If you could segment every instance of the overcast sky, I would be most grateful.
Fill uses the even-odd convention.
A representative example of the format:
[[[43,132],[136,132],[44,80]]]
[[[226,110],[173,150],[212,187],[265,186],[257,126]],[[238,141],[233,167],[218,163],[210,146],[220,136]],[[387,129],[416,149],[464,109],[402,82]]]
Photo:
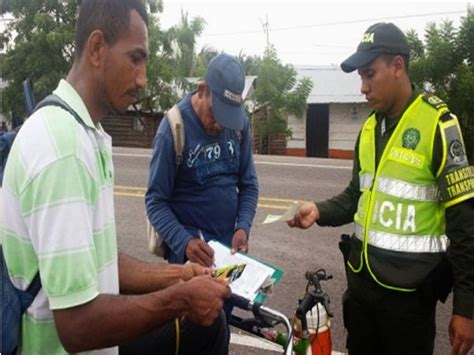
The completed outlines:
[[[241,51],[246,54],[262,55],[266,44],[266,38],[262,24],[268,22],[269,41],[276,47],[279,58],[285,63],[296,65],[321,65],[338,64],[353,52],[366,28],[373,23],[381,21],[393,22],[403,30],[415,29],[422,39],[427,22],[439,23],[445,19],[453,20],[453,24],[458,27],[462,16],[466,14],[468,3],[452,1],[443,3],[423,2],[410,2],[406,0],[365,3],[359,2],[346,3],[337,1],[321,2],[314,0],[228,0],[194,1],[164,0],[164,12],[159,16],[163,27],[167,28],[179,22],[181,9],[189,13],[189,17],[202,16],[207,24],[204,32],[198,41],[198,51],[204,45],[209,45],[217,49],[236,55]]]
[[[416,2],[405,0],[369,2],[354,2],[304,0],[164,0],[164,12],[158,15],[163,27],[168,28],[180,22],[181,10],[188,12],[190,18],[200,15],[207,23],[204,32],[198,40],[198,51],[205,45],[236,55],[241,51],[246,54],[262,55],[265,48],[267,39],[262,24],[268,23],[268,40],[276,47],[278,55],[282,62],[297,65],[322,65],[339,64],[354,51],[366,28],[373,23],[381,21],[392,21],[403,30],[415,29],[422,39],[428,22],[441,23],[444,19],[452,20],[455,27],[459,26],[461,17],[467,13],[468,3],[460,1],[440,2],[421,1]],[[3,29],[4,21],[0,21],[0,29]]]

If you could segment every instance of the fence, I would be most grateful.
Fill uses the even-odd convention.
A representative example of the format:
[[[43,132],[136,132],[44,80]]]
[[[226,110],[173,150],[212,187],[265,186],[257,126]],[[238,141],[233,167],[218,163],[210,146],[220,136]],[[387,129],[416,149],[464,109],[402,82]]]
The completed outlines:
[[[128,112],[123,115],[118,115],[108,116],[103,119],[101,123],[105,131],[112,137],[113,146],[130,147],[151,148],[154,137],[159,124],[163,117],[163,113],[156,113],[152,114],[141,112]]]

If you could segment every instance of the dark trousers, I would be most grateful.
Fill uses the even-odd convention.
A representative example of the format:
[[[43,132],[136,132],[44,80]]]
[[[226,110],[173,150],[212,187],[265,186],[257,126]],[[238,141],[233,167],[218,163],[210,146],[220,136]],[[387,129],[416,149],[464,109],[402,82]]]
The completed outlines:
[[[343,299],[343,310],[344,324],[348,332],[347,347],[350,355],[368,355],[372,354],[383,355],[397,355],[401,354],[408,355],[433,355],[435,332],[435,319],[436,297],[423,291],[405,292],[392,291],[378,285],[365,273],[365,277],[348,271],[348,288]]]
[[[221,312],[220,317],[209,327],[200,326],[185,318],[186,319],[180,321],[179,348],[179,354],[188,355],[200,354],[225,355],[229,353],[229,345],[230,335],[224,313]],[[156,329],[127,344],[119,346],[119,355],[144,355],[149,354],[158,355],[172,355],[176,354],[176,330],[175,321],[171,321]]]

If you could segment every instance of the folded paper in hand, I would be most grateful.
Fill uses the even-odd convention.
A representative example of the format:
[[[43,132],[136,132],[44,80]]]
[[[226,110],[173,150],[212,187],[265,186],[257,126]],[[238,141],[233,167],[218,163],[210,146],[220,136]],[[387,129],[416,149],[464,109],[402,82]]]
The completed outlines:
[[[214,251],[215,263],[217,269],[224,268],[233,265],[239,265],[246,264],[240,276],[229,285],[233,293],[243,297],[249,300],[261,302],[266,296],[272,285],[281,278],[282,271],[266,264],[249,256],[238,253],[232,255],[228,247],[214,240],[208,242],[208,244]]]
[[[287,222],[293,219],[297,212],[299,207],[300,207],[301,203],[294,203],[287,209],[283,215],[278,215],[268,214],[264,221],[263,220],[262,224],[274,223],[279,221],[283,222]]]

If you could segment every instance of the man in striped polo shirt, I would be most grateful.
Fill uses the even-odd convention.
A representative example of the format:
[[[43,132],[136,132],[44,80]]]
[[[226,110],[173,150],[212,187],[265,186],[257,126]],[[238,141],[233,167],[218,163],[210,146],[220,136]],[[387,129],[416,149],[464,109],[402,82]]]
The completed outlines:
[[[147,12],[140,0],[84,0],[78,18],[75,41],[76,54],[73,66],[66,79],[61,81],[54,93],[77,114],[77,118],[66,110],[56,106],[46,106],[35,112],[23,126],[13,145],[5,172],[2,195],[2,243],[10,277],[17,288],[26,289],[39,270],[43,287],[23,317],[19,353],[32,354],[74,353],[95,350],[94,353],[109,354],[126,353],[176,353],[195,353],[224,354],[228,352],[228,333],[221,308],[230,291],[226,284],[212,279],[208,270],[196,264],[180,265],[159,265],[142,263],[117,251],[113,198],[114,173],[112,159],[111,138],[102,129],[100,121],[109,111],[124,112],[136,99],[137,91],[146,87],[146,60],[148,55]]]

